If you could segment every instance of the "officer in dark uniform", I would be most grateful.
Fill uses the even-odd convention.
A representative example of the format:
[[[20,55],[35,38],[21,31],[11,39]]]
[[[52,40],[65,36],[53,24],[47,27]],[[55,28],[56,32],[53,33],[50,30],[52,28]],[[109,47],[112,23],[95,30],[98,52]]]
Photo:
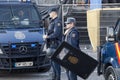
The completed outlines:
[[[66,27],[65,28],[67,29],[64,34],[64,40],[71,45],[76,48],[79,49],[79,33],[75,27],[76,20],[74,20],[76,19],[72,17],[68,17],[66,23],[65,21]],[[68,78],[68,80],[77,80],[77,75],[72,72],[68,70],[66,70]]]
[[[58,17],[57,10],[56,8],[52,8],[49,12],[49,15],[51,19],[48,29],[48,34],[42,37],[47,39],[47,47],[50,48],[48,47],[56,49],[60,44],[62,40],[62,25],[61,21]],[[54,76],[53,76],[52,80],[60,80],[61,72],[61,70],[60,65],[53,61],[51,61],[51,64],[54,72]]]

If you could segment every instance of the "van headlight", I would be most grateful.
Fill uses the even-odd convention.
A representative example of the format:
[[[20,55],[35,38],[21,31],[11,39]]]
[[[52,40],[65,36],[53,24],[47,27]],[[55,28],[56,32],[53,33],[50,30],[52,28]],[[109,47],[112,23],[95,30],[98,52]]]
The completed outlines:
[[[3,52],[0,48],[0,54],[3,54]]]

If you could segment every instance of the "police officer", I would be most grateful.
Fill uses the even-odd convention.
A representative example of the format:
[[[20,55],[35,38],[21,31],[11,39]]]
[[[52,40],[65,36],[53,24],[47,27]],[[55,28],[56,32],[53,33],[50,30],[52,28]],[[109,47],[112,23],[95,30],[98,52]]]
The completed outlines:
[[[65,26],[66,30],[64,34],[64,40],[74,47],[78,49],[79,49],[79,33],[75,27],[76,20],[74,20],[76,19],[72,17],[68,17],[66,23],[65,21],[66,27]],[[77,75],[72,72],[68,70],[66,70],[67,75],[68,79],[69,80],[77,80]]]
[[[58,17],[57,10],[56,8],[52,8],[49,12],[49,15],[51,19],[48,29],[48,34],[43,37],[47,39],[47,47],[50,48],[48,47],[56,49],[60,44],[62,39],[62,26],[61,21]],[[54,75],[52,78],[52,80],[60,80],[61,70],[60,65],[53,61],[51,61],[51,65],[53,69]]]

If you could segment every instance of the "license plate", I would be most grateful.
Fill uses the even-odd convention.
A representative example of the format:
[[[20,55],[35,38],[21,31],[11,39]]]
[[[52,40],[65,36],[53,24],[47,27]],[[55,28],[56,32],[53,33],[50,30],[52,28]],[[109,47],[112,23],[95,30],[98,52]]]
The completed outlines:
[[[22,67],[33,66],[33,62],[16,62],[15,65],[15,67]]]

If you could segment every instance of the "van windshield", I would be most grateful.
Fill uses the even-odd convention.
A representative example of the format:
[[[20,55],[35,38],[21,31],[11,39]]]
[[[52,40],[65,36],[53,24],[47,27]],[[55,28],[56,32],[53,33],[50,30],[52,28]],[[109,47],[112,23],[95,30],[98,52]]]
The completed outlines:
[[[41,19],[39,15],[38,14],[38,13],[34,7],[35,6],[29,5],[0,5],[0,28],[27,28],[42,27],[40,26],[41,24]]]

